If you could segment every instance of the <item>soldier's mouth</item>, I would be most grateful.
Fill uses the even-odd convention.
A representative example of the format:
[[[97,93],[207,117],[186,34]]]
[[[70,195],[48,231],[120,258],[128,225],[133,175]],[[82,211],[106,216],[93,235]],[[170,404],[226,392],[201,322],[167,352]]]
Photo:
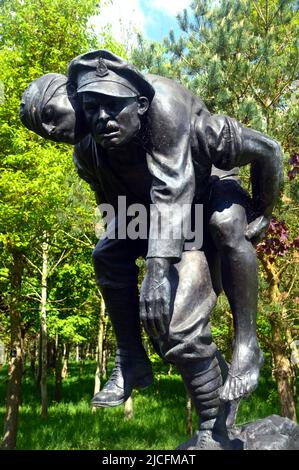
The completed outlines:
[[[118,130],[116,131],[105,131],[102,133],[100,133],[100,137],[103,138],[112,138],[117,135],[118,135],[119,131]]]
[[[102,137],[110,137],[116,134],[119,130],[118,126],[115,126],[117,125],[110,123],[112,124],[107,123],[105,127],[99,126],[98,126],[97,130],[99,135]]]

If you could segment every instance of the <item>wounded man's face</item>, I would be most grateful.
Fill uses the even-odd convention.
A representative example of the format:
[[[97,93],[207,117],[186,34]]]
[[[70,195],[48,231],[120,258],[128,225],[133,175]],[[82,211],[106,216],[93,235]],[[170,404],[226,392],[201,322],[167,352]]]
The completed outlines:
[[[64,142],[74,144],[76,140],[75,136],[76,134],[76,115],[75,110],[66,93],[60,93],[50,99],[44,107],[42,113],[42,119],[43,127],[48,134],[50,139],[59,142]]]

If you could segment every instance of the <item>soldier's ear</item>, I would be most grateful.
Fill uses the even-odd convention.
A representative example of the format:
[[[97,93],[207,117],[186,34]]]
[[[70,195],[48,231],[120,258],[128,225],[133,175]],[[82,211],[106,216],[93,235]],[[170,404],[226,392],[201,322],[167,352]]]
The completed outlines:
[[[140,116],[144,115],[147,111],[149,107],[149,102],[148,98],[144,96],[139,96],[137,100],[138,106],[138,113]]]

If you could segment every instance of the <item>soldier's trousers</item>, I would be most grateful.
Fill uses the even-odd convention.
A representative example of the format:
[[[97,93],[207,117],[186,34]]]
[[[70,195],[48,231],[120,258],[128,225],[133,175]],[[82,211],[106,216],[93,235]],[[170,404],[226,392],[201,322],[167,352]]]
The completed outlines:
[[[167,334],[163,336],[155,346],[161,356],[169,362],[178,363],[212,357],[216,351],[216,347],[212,341],[209,319],[211,311],[217,299],[212,286],[208,264],[203,251],[192,250],[183,252],[181,261],[170,268],[169,277],[172,289],[170,316],[170,321]],[[93,253],[96,280],[99,286],[106,286],[116,289],[124,288],[137,285],[138,279],[138,268],[135,262],[139,257],[145,257],[147,252],[147,240],[116,239],[110,238],[111,233],[115,233],[114,224],[118,223],[117,217],[109,226],[106,233],[98,243]]]
[[[224,209],[231,207],[233,212],[235,206],[243,206],[246,212],[248,222],[254,217],[251,213],[251,205],[249,196],[233,178],[221,179],[213,177],[207,193],[205,204],[205,210],[206,218],[204,222],[205,227],[203,251],[194,250],[184,251],[180,262],[171,266],[169,275],[172,288],[172,296],[169,328],[167,334],[159,341],[159,348],[162,355],[170,362],[176,362],[211,357],[216,349],[211,337],[209,318],[216,301],[215,291],[219,292],[221,288],[216,287],[221,283],[218,266],[217,253],[215,258],[215,248],[211,245],[207,227],[212,213],[217,211],[220,221],[218,226],[221,230],[221,214]],[[99,286],[109,286],[114,289],[136,286],[138,281],[138,268],[135,262],[139,257],[145,257],[147,252],[147,240],[112,239],[111,234],[116,232],[115,227],[119,220],[115,219],[108,227],[106,233],[98,243],[93,253],[96,280]],[[244,230],[243,224],[238,228],[234,222],[234,231]],[[213,272],[214,289],[213,290],[209,267]],[[232,220],[237,220],[232,211]],[[209,260],[208,266],[206,254]]]

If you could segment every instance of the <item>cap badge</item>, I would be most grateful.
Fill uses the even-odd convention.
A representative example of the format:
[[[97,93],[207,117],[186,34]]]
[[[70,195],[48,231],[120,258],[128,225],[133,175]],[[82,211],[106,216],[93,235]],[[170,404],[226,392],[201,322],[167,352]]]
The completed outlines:
[[[98,62],[98,64],[96,68],[96,75],[100,77],[103,77],[109,74],[108,69],[103,59],[101,57]]]

